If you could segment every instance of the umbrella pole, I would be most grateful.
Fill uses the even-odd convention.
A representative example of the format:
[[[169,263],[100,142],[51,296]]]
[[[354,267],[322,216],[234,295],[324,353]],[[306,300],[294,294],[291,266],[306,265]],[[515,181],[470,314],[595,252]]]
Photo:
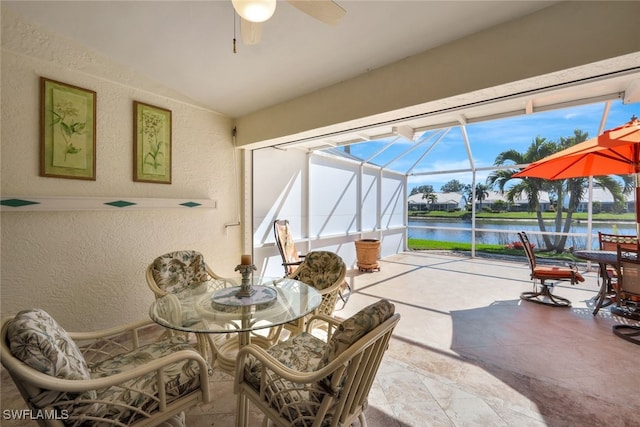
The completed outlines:
[[[633,167],[635,172],[633,176],[635,180],[636,184],[636,237],[640,237],[640,148],[638,144],[634,144],[632,150],[633,148]]]
[[[640,173],[635,173],[635,185],[636,183],[635,192],[635,206],[636,226],[636,236],[640,236]]]

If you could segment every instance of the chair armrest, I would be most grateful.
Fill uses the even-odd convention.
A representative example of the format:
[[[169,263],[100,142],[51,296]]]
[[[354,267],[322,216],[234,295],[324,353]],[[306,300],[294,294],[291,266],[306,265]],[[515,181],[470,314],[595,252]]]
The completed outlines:
[[[343,321],[343,320],[324,314],[317,314],[310,317],[307,321],[306,328],[306,332],[311,333],[313,329],[319,327],[315,324],[319,323],[327,324],[327,342],[332,338],[333,333],[337,328]]]
[[[145,271],[145,275],[146,281],[149,287],[154,294],[156,298],[162,297],[168,293],[166,291],[158,287],[153,276],[152,268],[153,270],[153,264],[150,264]]]
[[[208,364],[196,350],[184,349],[160,357],[156,359],[115,374],[83,380],[76,380],[56,378],[33,369],[16,358],[3,356],[3,363],[9,370],[14,380],[20,383],[30,396],[22,395],[32,409],[54,410],[60,413],[68,415],[69,422],[74,423],[109,425],[129,425],[133,418],[155,424],[199,402],[207,403],[211,401],[208,379]],[[194,360],[199,370],[189,388],[180,390],[178,395],[175,394],[174,374],[179,364]]]
[[[76,341],[95,340],[110,337],[115,337],[119,335],[124,335],[137,332],[144,328],[156,325],[150,318],[141,320],[122,325],[120,325],[110,328],[95,331],[81,332],[67,332],[70,336],[70,337]]]
[[[142,377],[150,373],[161,370],[175,363],[190,359],[196,360],[199,367],[201,384],[208,385],[208,364],[196,350],[181,350],[168,355],[164,356],[129,370],[109,376],[84,380],[73,380],[54,377],[38,371],[15,358],[11,360],[3,360],[3,363],[7,362],[11,363],[10,369],[12,375],[42,389],[66,392],[82,392],[101,389],[116,386],[132,379]],[[203,391],[203,398],[210,399],[208,388]]]
[[[157,325],[150,319],[142,320],[106,329],[88,332],[68,332],[69,336],[77,343],[85,358],[89,364],[94,363],[105,358],[111,357],[118,354],[131,351],[140,347],[143,339],[142,333],[146,329],[154,328]],[[147,335],[151,335],[150,331]]]
[[[295,266],[299,265],[304,261],[298,261],[296,262],[283,262],[282,265],[285,266]]]

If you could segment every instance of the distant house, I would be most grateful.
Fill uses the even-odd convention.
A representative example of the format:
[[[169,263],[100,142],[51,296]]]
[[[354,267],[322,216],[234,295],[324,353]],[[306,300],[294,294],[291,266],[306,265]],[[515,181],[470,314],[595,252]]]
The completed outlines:
[[[408,197],[408,204],[409,210],[427,211],[431,210],[446,211],[453,211],[463,209],[467,206],[467,198],[462,194],[450,192],[452,193],[432,193],[436,197],[432,200],[423,198],[425,194],[419,193]]]
[[[469,208],[470,202],[465,195],[458,193],[444,193],[434,192],[435,198],[434,200],[425,199],[423,193],[414,194],[408,198],[408,207],[410,211],[430,211],[434,210],[443,211],[448,211],[463,210]],[[480,201],[476,200],[475,205],[478,211],[485,208],[493,210],[522,211],[528,211],[528,200],[520,198],[511,203],[508,202],[505,197],[498,192],[490,191],[488,197]],[[550,207],[550,202],[548,193],[541,191],[540,198],[540,203],[542,211],[547,211]]]
[[[484,208],[488,208],[492,210],[499,210],[500,205],[506,206],[506,211],[515,211],[519,212],[524,211],[529,211],[529,203],[525,193],[522,198],[517,198],[512,202],[507,201],[506,197],[499,192],[489,191],[488,196],[480,202],[481,201],[476,200],[475,205],[477,210]],[[542,212],[549,210],[551,205],[549,195],[547,192],[540,192],[539,197],[539,201],[540,207]]]
[[[593,209],[594,213],[603,212],[611,212],[614,208],[614,199],[612,194],[603,187],[594,185],[592,196],[591,198],[594,204]],[[633,192],[626,196],[625,209],[628,212],[635,212],[635,193]],[[589,197],[587,192],[585,190],[585,196],[578,206],[577,212],[588,212]]]

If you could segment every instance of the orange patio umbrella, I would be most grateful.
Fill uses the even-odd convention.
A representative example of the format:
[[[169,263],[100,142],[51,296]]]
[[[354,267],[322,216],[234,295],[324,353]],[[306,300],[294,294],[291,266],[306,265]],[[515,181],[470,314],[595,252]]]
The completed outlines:
[[[514,177],[530,177],[554,180],[561,179],[615,174],[622,175],[635,174],[636,192],[635,198],[637,231],[640,236],[640,120],[634,117],[631,121],[619,127],[604,132],[599,136],[580,143],[533,163],[514,175]]]

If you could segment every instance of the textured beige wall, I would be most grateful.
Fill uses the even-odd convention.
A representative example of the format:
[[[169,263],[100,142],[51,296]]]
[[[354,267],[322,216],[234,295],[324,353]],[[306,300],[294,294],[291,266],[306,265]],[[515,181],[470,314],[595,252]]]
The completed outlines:
[[[187,198],[215,199],[218,209],[202,210],[173,209],[129,211],[2,212],[1,217],[1,313],[3,317],[25,308],[39,307],[48,311],[70,330],[90,330],[148,317],[148,308],[153,298],[144,279],[145,268],[157,255],[177,249],[194,249],[202,252],[215,271],[232,276],[241,254],[241,227],[223,227],[238,220],[236,183],[230,119],[196,107],[167,90],[78,46],[2,12],[1,94],[2,106],[1,151],[1,195]],[[97,91],[97,181],[87,181],[39,177],[38,172],[38,148],[39,80],[41,76]],[[173,181],[171,185],[136,183],[132,181],[132,104],[136,100],[173,110]]]
[[[238,144],[261,146],[362,126],[404,117],[403,109],[488,88],[496,88],[488,93],[494,97],[537,88],[535,79],[527,83],[526,79],[640,51],[640,2],[589,1],[585,2],[562,2],[525,17],[503,24],[375,70],[360,76],[237,119]],[[574,73],[566,73],[552,82],[557,83],[583,77]],[[423,112],[435,111],[427,104]],[[515,86],[497,87],[516,82]]]

